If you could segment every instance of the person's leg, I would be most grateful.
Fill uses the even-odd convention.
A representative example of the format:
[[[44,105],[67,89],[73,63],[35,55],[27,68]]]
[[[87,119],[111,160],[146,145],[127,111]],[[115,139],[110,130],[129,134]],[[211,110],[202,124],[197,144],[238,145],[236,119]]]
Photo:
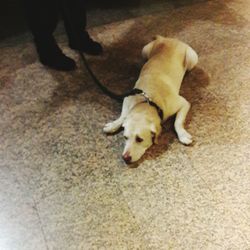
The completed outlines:
[[[94,55],[102,54],[102,49],[101,45],[97,42],[92,40],[86,30],[86,15],[85,0],[61,0],[62,14],[65,26],[66,31],[68,36],[70,48]]]
[[[43,64],[56,69],[63,70],[73,70],[76,66],[74,61],[68,57],[64,55],[58,46],[53,36],[53,33],[56,27],[58,20],[58,4],[56,0],[36,0],[38,1],[30,0],[23,0],[27,19],[28,25],[31,31],[34,38],[34,42],[39,56],[40,60]]]

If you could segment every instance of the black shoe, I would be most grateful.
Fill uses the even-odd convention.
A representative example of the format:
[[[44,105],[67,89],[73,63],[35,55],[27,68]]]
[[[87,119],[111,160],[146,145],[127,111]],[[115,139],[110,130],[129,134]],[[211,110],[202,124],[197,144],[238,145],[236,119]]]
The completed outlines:
[[[68,71],[73,70],[76,68],[76,64],[74,60],[64,55],[60,48],[58,46],[56,42],[53,37],[49,37],[51,38],[39,40],[35,39],[35,43],[40,60],[40,62],[44,65],[57,70]]]
[[[79,40],[80,40],[80,44],[78,41],[78,43],[71,41],[69,43],[69,47],[74,50],[79,50],[77,51],[83,52],[90,55],[99,55],[103,53],[103,49],[100,43],[97,42],[91,39],[87,32],[83,32]]]

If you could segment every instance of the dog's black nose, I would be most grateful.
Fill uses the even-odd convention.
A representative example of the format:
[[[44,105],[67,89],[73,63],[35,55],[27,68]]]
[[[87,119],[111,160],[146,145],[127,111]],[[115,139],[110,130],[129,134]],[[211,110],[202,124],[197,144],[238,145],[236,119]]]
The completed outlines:
[[[132,157],[127,153],[123,155],[123,160],[124,160],[126,164],[130,164],[132,160]]]

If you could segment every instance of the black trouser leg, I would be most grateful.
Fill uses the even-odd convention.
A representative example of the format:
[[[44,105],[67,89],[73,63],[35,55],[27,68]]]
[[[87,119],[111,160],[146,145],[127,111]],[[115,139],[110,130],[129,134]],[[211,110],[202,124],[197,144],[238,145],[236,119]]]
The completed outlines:
[[[62,0],[23,0],[26,13],[27,21],[30,29],[33,35],[35,44],[40,60],[43,64],[55,69],[62,70],[73,70],[76,66],[74,60],[64,55],[61,50],[58,46],[53,36],[53,32],[55,31],[57,25],[58,19],[58,15],[59,7],[58,3]]]
[[[27,21],[30,29],[34,37],[35,41],[35,42],[42,43],[48,39],[52,37],[52,35],[56,28],[58,20],[58,7],[57,0],[23,0],[26,13]]]
[[[61,0],[61,8],[65,29],[67,33],[70,45],[71,44],[80,45],[83,41],[89,39],[88,34],[85,29],[86,29],[86,15],[85,0]]]
[[[88,33],[86,30],[86,13],[85,4],[87,0],[61,0],[62,6],[61,5],[62,10],[63,18],[65,26],[69,41],[69,47],[73,49],[93,55],[98,55],[102,53],[102,47],[99,43],[94,41],[90,38]]]

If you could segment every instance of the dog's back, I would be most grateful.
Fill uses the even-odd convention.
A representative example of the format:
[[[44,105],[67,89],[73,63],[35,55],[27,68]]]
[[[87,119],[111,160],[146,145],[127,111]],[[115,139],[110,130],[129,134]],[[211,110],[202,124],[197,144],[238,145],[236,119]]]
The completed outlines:
[[[144,66],[141,71],[140,77],[144,78],[144,76],[153,75],[155,79],[160,78],[160,79],[165,78],[169,84],[173,85],[173,86],[178,93],[184,74],[187,69],[186,60],[186,52],[189,47],[188,45],[176,39],[170,38],[165,38],[158,35],[156,39],[144,47],[142,53],[148,60]]]
[[[172,108],[170,107],[179,94],[180,87],[186,70],[191,70],[195,66],[198,61],[198,57],[195,51],[187,44],[176,39],[170,38],[165,38],[161,36],[157,36],[156,39],[151,42],[144,47],[142,51],[142,55],[149,60],[145,64],[142,69],[138,80],[136,83],[136,88],[143,89],[146,93],[150,93],[156,102],[162,107],[166,107],[166,112],[171,112]]]

